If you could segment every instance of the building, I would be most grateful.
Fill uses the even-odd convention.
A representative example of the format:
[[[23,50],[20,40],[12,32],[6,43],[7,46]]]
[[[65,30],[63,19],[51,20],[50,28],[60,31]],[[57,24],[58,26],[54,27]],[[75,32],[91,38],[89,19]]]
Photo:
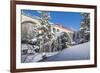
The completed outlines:
[[[33,29],[38,26],[39,27],[41,25],[40,20],[40,18],[35,16],[33,17],[28,16],[24,14],[21,15],[22,19],[21,21],[22,27],[22,32],[28,31],[31,32],[31,28],[32,29]],[[73,38],[73,35],[74,31],[61,25],[62,24],[51,24],[50,22],[51,26],[51,32],[55,34],[58,33],[65,32],[71,37],[69,38]],[[43,30],[37,30],[41,32]],[[27,25],[28,23],[28,27]],[[29,30],[29,29],[30,29],[30,30]]]
[[[39,18],[37,17],[31,17],[27,15],[23,14],[21,14],[21,36],[22,40],[27,39],[28,39],[28,40],[33,38],[33,36],[36,36],[32,33],[34,30],[34,34],[36,30],[34,29],[37,28],[40,26]],[[27,36],[26,37],[26,35],[27,35]],[[29,35],[31,36],[28,36]]]
[[[53,34],[65,32],[67,35],[68,33],[68,37],[72,43],[73,39],[73,37],[74,31],[61,25],[62,24],[53,24],[55,25],[51,25],[51,29],[52,31],[51,32],[55,33]]]

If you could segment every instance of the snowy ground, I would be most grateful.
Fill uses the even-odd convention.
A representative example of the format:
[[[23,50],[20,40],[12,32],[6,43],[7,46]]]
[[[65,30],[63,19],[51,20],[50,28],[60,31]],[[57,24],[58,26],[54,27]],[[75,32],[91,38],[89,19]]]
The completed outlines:
[[[43,59],[43,57],[42,57],[44,53],[36,53],[34,54],[22,55],[21,58],[21,62],[23,63],[36,62],[37,62]],[[45,53],[47,57],[49,57],[58,53],[59,52],[55,52],[51,53]]]
[[[37,53],[28,55],[22,55],[21,60],[22,63],[36,62],[40,61],[38,62],[52,61],[62,61],[75,60],[85,60],[90,59],[90,42],[86,42],[88,43],[85,43],[73,46],[69,48],[67,48],[62,51],[58,53],[59,52],[50,53],[46,53],[46,54],[48,57],[44,59],[42,59],[42,54],[40,53],[41,54]]]
[[[90,59],[90,42],[86,42],[88,43],[81,44],[68,48],[67,48],[61,52],[53,56],[46,58],[48,59],[41,60],[41,62],[48,61],[62,61],[75,60],[85,60]]]

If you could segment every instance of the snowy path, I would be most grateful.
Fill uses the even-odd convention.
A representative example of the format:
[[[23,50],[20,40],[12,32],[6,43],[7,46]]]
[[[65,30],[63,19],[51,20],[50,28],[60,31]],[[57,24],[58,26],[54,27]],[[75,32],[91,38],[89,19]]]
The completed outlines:
[[[90,42],[86,42],[88,43],[81,44],[68,48],[67,48],[61,52],[53,56],[49,57],[46,59],[41,61],[41,62],[44,61],[42,62],[47,61],[62,61],[75,60],[85,60],[90,58]]]

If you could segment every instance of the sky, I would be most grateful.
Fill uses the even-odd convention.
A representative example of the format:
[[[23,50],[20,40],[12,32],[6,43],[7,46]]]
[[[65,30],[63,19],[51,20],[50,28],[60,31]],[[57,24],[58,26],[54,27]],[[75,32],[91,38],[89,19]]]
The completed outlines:
[[[48,20],[51,22],[55,24],[60,24],[64,26],[65,27],[75,30],[79,30],[80,26],[80,23],[82,19],[82,17],[80,13],[81,12],[67,12],[53,11],[49,11],[50,17],[52,17]],[[40,17],[40,15],[39,11],[35,10],[22,10],[22,13],[27,14],[30,16],[36,16]]]

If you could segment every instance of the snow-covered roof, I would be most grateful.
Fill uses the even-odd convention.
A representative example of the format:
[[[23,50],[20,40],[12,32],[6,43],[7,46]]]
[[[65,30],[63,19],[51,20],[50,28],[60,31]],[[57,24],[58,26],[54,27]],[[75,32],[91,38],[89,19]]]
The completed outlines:
[[[70,28],[66,27],[61,24],[54,24],[51,26],[57,27],[61,29],[63,29],[67,31],[73,32],[75,31]]]
[[[24,15],[34,19],[40,20],[40,17],[36,16],[32,16],[24,13],[21,15]]]

